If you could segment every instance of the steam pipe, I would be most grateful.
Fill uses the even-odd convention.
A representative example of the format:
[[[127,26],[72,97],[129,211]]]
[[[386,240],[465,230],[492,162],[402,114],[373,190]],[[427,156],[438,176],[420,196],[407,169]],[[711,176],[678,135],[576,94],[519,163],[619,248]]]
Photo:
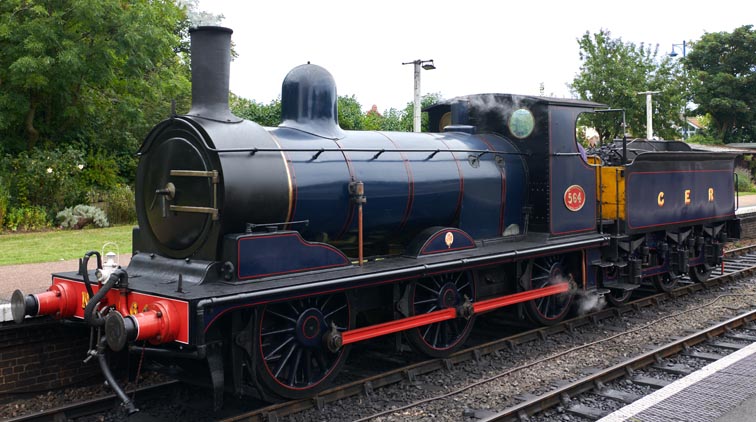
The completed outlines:
[[[83,278],[86,289],[89,295],[89,297],[93,297],[94,294],[90,282],[88,274],[88,260],[92,255],[96,255],[97,259],[97,268],[102,268],[102,261],[101,254],[97,251],[92,250],[86,253],[83,258],[81,262],[80,271]]]
[[[105,297],[111,288],[122,278],[127,284],[128,276],[125,270],[121,269],[116,269],[109,277],[105,284],[98,291],[87,303],[84,312],[84,320],[90,325],[94,327],[102,327],[105,323],[105,319],[101,318],[94,312],[98,303]]]
[[[128,415],[130,416],[140,411],[135,407],[133,402],[128,397],[115,379],[109,367],[105,356],[107,340],[103,337],[98,341],[97,354],[98,362],[101,370],[109,385],[122,402],[122,406],[124,406]]]

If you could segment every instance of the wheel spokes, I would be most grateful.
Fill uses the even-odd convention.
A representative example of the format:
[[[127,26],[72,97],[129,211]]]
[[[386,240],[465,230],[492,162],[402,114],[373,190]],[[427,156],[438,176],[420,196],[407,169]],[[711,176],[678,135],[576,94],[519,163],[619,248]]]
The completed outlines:
[[[269,311],[269,313],[278,317],[286,320],[296,324],[296,319],[289,317],[279,313],[273,311]]]
[[[276,353],[282,349],[287,345],[293,341],[294,341],[294,337],[289,337],[275,349],[269,353],[267,357],[264,359],[268,360],[272,360],[276,358]]]
[[[418,286],[426,290],[434,295],[438,296],[440,293],[440,291],[437,291],[430,288],[421,283],[418,283]],[[440,286],[437,287],[440,289]]]
[[[565,276],[564,262],[564,257],[558,256],[553,257],[543,258],[532,262],[529,284],[523,287],[527,290],[532,290],[544,288],[556,283],[561,283],[567,281],[567,276]],[[528,302],[528,312],[539,322],[544,324],[554,320],[566,314],[571,302],[572,298],[560,295],[551,295],[536,299]]]
[[[324,348],[320,338],[334,325],[338,331],[347,331],[350,327],[349,307],[345,294],[341,293],[322,297],[306,298],[298,300],[268,305],[262,309],[259,329],[260,349],[262,361],[267,370],[267,374],[281,386],[298,390],[316,386],[329,377],[341,359],[344,348],[333,354]]]
[[[468,273],[462,272],[435,275],[424,279],[415,281],[411,304],[413,311],[412,315],[422,315],[453,306],[457,306],[466,297],[470,300],[474,299],[473,286]],[[470,321],[466,320],[454,319],[431,324],[415,329],[420,338],[430,347],[437,350],[441,350],[456,345],[463,336]]]
[[[280,362],[277,369],[274,376],[278,378],[281,372],[286,365],[286,363],[289,359],[296,348],[296,345],[292,345],[287,353],[285,358]]]

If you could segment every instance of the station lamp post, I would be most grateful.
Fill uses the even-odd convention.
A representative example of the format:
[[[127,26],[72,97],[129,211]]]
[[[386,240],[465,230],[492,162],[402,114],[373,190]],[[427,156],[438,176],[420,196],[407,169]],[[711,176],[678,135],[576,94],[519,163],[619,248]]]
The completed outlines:
[[[413,130],[415,132],[421,132],[421,75],[420,77],[421,68],[427,70],[433,70],[435,67],[433,60],[422,60],[418,59],[413,61],[401,63],[404,65],[414,64],[414,97]]]
[[[682,44],[672,44],[672,50],[669,54],[670,57],[676,57],[679,55],[676,51],[675,48],[677,47],[681,47],[682,49],[682,54],[684,59],[686,55],[687,42],[684,40]]]

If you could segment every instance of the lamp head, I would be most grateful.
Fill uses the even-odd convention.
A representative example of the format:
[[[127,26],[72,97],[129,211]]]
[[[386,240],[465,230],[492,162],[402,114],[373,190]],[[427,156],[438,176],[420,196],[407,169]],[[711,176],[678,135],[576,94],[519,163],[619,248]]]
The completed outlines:
[[[426,70],[432,70],[436,68],[434,65],[433,60],[429,60],[422,63],[422,68]]]

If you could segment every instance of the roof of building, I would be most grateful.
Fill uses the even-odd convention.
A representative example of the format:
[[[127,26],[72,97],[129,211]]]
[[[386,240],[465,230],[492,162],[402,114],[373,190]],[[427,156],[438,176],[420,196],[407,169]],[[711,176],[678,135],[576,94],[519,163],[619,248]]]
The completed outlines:
[[[689,124],[697,129],[702,129],[705,127],[704,126],[697,117],[687,117],[686,119]]]

